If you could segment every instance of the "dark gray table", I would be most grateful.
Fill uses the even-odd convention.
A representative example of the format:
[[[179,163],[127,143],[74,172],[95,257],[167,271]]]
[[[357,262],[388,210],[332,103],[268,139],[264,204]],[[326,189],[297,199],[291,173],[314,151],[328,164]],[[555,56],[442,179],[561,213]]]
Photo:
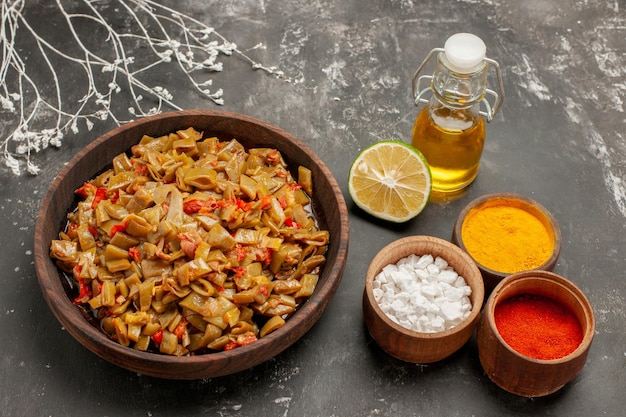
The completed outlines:
[[[242,113],[276,124],[303,140],[325,161],[342,187],[350,209],[351,241],[348,262],[341,286],[322,319],[300,341],[274,359],[251,370],[223,378],[195,381],[168,381],[137,375],[103,361],[75,342],[50,313],[39,291],[33,264],[33,228],[40,201],[58,170],[85,144],[114,126],[111,120],[96,124],[92,130],[66,136],[62,148],[46,150],[33,158],[42,168],[41,175],[14,177],[3,167],[0,185],[1,264],[0,319],[0,415],[5,416],[324,416],[405,416],[622,415],[626,382],[626,287],[624,273],[626,218],[626,158],[625,126],[626,27],[625,2],[557,0],[535,1],[473,0],[448,2],[407,0],[369,1],[356,0],[174,1],[165,2],[211,26],[245,50],[262,41],[265,47],[247,52],[256,60],[282,69],[288,82],[255,70],[240,56],[224,57],[224,71],[211,77],[224,91],[224,105],[219,107],[190,89],[173,70],[156,76],[164,86],[178,93],[178,103],[185,108],[216,108]],[[361,303],[365,272],[371,258],[384,245],[405,235],[424,234],[449,239],[456,214],[471,200],[488,192],[517,192],[537,200],[551,211],[562,227],[563,249],[555,271],[579,285],[593,304],[597,321],[596,335],[586,365],[579,377],[556,394],[539,400],[512,396],[493,385],[480,368],[474,339],[449,359],[426,367],[402,363],[386,355],[372,341],[364,327]],[[431,203],[417,219],[398,227],[376,221],[355,210],[347,193],[347,173],[352,160],[362,148],[380,139],[408,139],[416,111],[409,92],[411,75],[428,52],[456,31],[474,32],[486,41],[489,56],[502,65],[506,95],[504,107],[487,129],[487,141],[479,176],[467,192],[455,199]],[[53,40],[63,40],[63,26],[53,20],[54,2],[27,1],[24,14]],[[0,130],[5,136],[13,114],[0,110]],[[119,5],[107,1],[102,13],[122,16]]]

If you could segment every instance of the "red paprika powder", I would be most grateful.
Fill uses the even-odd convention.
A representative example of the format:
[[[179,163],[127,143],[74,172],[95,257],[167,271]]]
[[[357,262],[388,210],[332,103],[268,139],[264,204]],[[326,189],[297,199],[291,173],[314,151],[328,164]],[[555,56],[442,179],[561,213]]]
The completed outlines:
[[[521,294],[505,300],[496,306],[494,314],[496,326],[500,335],[510,347],[519,353],[536,359],[547,360],[561,358],[573,352],[580,344],[583,338],[582,328],[578,320],[568,308],[552,299],[543,296],[531,294]]]

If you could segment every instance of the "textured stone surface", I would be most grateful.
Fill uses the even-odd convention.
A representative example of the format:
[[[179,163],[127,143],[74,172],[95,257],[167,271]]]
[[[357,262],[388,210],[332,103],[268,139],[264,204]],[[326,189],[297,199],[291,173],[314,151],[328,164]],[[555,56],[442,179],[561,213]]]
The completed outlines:
[[[282,127],[308,144],[325,161],[342,187],[351,211],[351,247],[344,279],[327,312],[306,336],[278,357],[249,371],[220,379],[185,382],[163,381],[129,373],[93,356],[62,330],[46,306],[36,283],[32,254],[34,220],[42,198],[52,178],[81,147],[113,125],[104,123],[67,140],[62,148],[37,156],[44,170],[40,176],[4,178],[0,184],[1,243],[0,344],[2,371],[0,382],[2,415],[194,416],[207,415],[238,416],[411,416],[618,415],[623,407],[626,318],[624,268],[626,220],[626,142],[624,135],[626,6],[623,1],[499,0],[420,1],[416,0],[272,0],[170,1],[166,3],[208,24],[244,50],[263,42],[264,47],[247,53],[265,65],[276,65],[286,74],[282,80],[253,69],[236,55],[224,60],[224,71],[211,76],[224,90],[225,104],[221,107],[199,97],[172,73],[157,76],[165,87],[184,95],[178,101],[188,108],[216,108],[243,113]],[[537,200],[552,212],[562,228],[563,246],[555,271],[576,283],[587,295],[595,309],[598,330],[586,366],[577,379],[551,397],[530,400],[509,395],[491,383],[480,367],[474,340],[444,362],[424,367],[402,363],[384,354],[372,341],[364,327],[361,300],[367,266],[376,252],[392,240],[417,233],[450,239],[455,218],[465,204],[484,193],[517,192]],[[351,162],[362,148],[380,139],[408,139],[417,110],[412,103],[409,80],[430,49],[442,46],[447,36],[460,31],[474,32],[485,40],[488,55],[502,66],[506,99],[500,112],[487,127],[487,139],[479,177],[459,198],[432,202],[418,218],[401,226],[378,222],[357,211],[347,195],[347,174]],[[35,2],[27,2],[27,13],[44,28],[46,12]],[[50,30],[49,36],[58,40],[63,34]],[[105,13],[117,13],[113,4]]]

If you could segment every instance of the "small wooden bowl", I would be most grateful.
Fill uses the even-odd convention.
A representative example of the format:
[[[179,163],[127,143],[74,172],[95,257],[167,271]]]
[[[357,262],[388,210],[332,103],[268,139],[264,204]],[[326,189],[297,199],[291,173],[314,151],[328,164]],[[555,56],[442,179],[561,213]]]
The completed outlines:
[[[332,174],[319,157],[303,143],[288,133],[267,123],[242,115],[219,111],[199,110],[166,113],[137,120],[115,129],[92,142],[72,159],[53,182],[41,205],[36,224],[34,249],[36,272],[45,300],[58,320],[76,340],[97,355],[119,366],[142,374],[169,379],[197,379],[221,376],[245,370],[270,359],[289,347],[308,331],[320,317],[333,297],[340,282],[345,267],[349,240],[348,212],[341,191]],[[123,346],[108,338],[90,319],[90,314],[79,309],[71,300],[77,295],[64,287],[62,276],[49,255],[51,240],[56,239],[66,220],[66,215],[74,204],[74,190],[108,166],[114,156],[127,151],[145,135],[157,136],[192,127],[223,140],[237,139],[246,147],[271,147],[279,150],[294,174],[300,164],[311,169],[314,187],[312,204],[321,227],[330,231],[330,240],[325,262],[315,292],[286,322],[284,326],[253,343],[229,351],[181,357],[139,351]]]
[[[484,287],[480,272],[471,258],[458,247],[442,239],[428,236],[410,236],[395,241],[385,247],[374,257],[367,271],[363,300],[363,307],[365,323],[372,337],[382,349],[395,358],[408,362],[423,364],[439,361],[453,354],[467,342],[473,333],[479,317],[484,297]],[[386,265],[393,264],[412,254],[421,255],[430,254],[434,257],[440,256],[447,261],[472,289],[470,299],[472,306],[471,313],[463,322],[451,329],[433,333],[421,333],[410,330],[395,323],[383,312],[373,295],[373,280]]]
[[[477,340],[480,363],[488,376],[496,385],[509,392],[524,397],[538,397],[548,395],[557,391],[577,376],[583,368],[594,335],[595,321],[592,308],[588,300],[579,288],[565,278],[548,271],[526,271],[509,276],[497,285],[487,300],[477,328]],[[569,308],[580,322],[583,333],[583,340],[576,350],[562,358],[550,360],[539,360],[521,354],[514,350],[506,343],[497,330],[494,316],[495,308],[500,302],[520,294],[535,294],[549,298]]]
[[[552,252],[545,262],[531,269],[551,271],[556,264],[560,254],[561,244],[561,234],[559,226],[556,220],[547,209],[537,202],[524,196],[512,193],[494,193],[485,195],[474,200],[464,207],[458,216],[454,226],[451,241],[467,252],[473,258],[481,272],[485,285],[485,291],[488,296],[493,289],[501,280],[507,276],[520,271],[507,272],[491,269],[474,258],[465,245],[462,232],[463,225],[469,214],[478,209],[496,206],[504,204],[521,209],[532,215],[540,221],[546,229],[554,243]]]

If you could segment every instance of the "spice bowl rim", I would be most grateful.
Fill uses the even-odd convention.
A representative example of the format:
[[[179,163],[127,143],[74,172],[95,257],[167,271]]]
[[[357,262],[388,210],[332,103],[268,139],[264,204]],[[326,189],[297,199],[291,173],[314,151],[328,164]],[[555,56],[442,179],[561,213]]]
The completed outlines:
[[[461,348],[471,337],[478,322],[484,300],[484,287],[480,271],[471,257],[456,245],[446,240],[436,237],[424,235],[414,235],[398,239],[388,244],[377,253],[368,266],[363,294],[363,307],[366,325],[370,334],[383,350],[398,359],[414,363],[432,363],[449,356]],[[472,289],[470,297],[472,301],[472,307],[469,316],[452,328],[435,332],[418,332],[404,327],[390,319],[384,312],[373,296],[373,280],[384,266],[394,263],[412,254],[423,255],[416,247],[427,245],[435,246],[441,254],[437,255],[429,253],[435,257],[440,256],[447,261]],[[421,356],[414,346],[410,353],[399,351],[400,347],[388,346],[381,341],[382,336],[381,331],[373,327],[380,326],[386,326],[385,331],[391,331],[396,333],[395,339],[399,338],[417,345],[421,342],[432,343],[442,340],[452,340],[459,336],[463,340],[448,347],[446,353],[430,355],[427,360],[415,360]],[[458,265],[453,265],[445,254],[454,253],[456,258],[465,264],[465,270],[471,271],[471,275],[463,274],[459,271]]]
[[[462,231],[463,224],[469,213],[474,209],[491,201],[502,200],[515,200],[533,209],[544,217],[545,222],[538,218],[546,227],[549,223],[552,233],[554,246],[551,254],[545,262],[532,270],[539,270],[552,271],[556,265],[561,252],[561,232],[560,227],[556,219],[548,209],[540,203],[529,197],[517,193],[507,192],[499,192],[486,194],[476,198],[468,203],[459,213],[453,227],[453,232],[451,241],[471,256],[482,273],[485,282],[487,294],[491,292],[500,281],[509,276],[524,271],[510,272],[504,272],[493,269],[486,266],[474,258],[467,249],[463,240]],[[530,214],[537,218],[536,214],[531,212]]]
[[[513,394],[526,397],[541,397],[555,393],[578,376],[585,364],[593,340],[596,324],[592,305],[582,290],[570,280],[554,272],[542,270],[530,270],[510,275],[501,281],[494,289],[485,303],[477,329],[476,336],[479,360],[489,379],[501,388]],[[551,298],[573,310],[570,305],[575,303],[579,312],[573,311],[582,328],[583,338],[578,347],[565,356],[553,359],[540,359],[522,354],[508,345],[497,329],[494,312],[497,305],[509,298],[524,293],[536,294]],[[570,299],[566,303],[565,298]]]

